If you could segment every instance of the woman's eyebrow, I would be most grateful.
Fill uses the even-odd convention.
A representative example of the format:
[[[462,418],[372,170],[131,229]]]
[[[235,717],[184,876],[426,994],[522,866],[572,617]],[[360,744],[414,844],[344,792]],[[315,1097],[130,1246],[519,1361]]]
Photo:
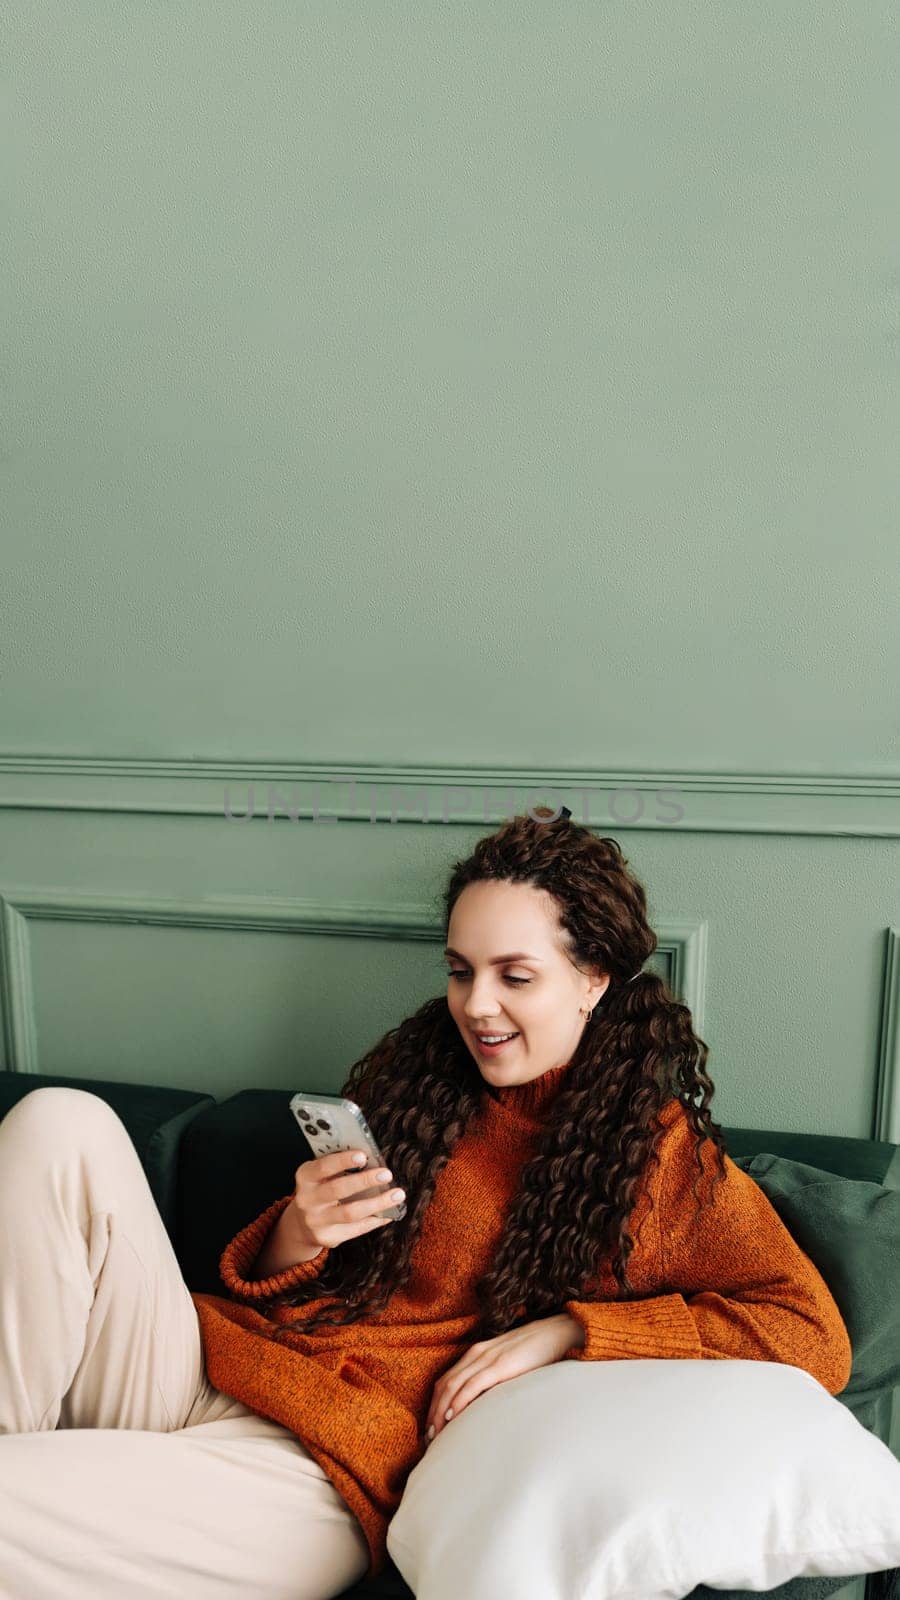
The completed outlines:
[[[521,961],[526,961],[538,964],[543,964],[541,958],[520,952],[491,959],[488,964],[496,965]],[[465,962],[465,956],[448,946],[444,951],[445,957],[453,956]]]

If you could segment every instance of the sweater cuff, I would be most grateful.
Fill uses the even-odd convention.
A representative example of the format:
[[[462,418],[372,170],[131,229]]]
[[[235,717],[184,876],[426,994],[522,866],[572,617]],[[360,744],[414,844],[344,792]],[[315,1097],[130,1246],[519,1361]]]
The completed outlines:
[[[267,1299],[317,1276],[331,1252],[325,1247],[311,1260],[293,1265],[276,1274],[260,1279],[248,1279],[245,1275],[259,1255],[269,1234],[295,1196],[293,1191],[272,1204],[262,1215],[235,1236],[223,1252],[219,1264],[220,1279],[235,1297],[250,1300]]]
[[[697,1327],[682,1294],[668,1294],[641,1300],[590,1302],[567,1300],[563,1307],[581,1324],[585,1334],[584,1347],[572,1346],[564,1359],[594,1360],[639,1359],[702,1359],[701,1342]]]

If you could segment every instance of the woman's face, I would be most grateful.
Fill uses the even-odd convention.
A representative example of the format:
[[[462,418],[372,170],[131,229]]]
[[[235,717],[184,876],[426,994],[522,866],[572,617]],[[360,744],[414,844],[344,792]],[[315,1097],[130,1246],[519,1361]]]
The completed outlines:
[[[468,885],[458,898],[450,918],[446,956],[448,971],[448,1007],[485,1081],[502,1086],[525,1083],[571,1060],[587,1021],[582,1012],[593,1007],[609,985],[609,976],[590,979],[574,966],[563,951],[555,901],[546,891],[521,883],[479,882]],[[497,1051],[485,1051],[477,1036],[515,1033],[516,1037]]]

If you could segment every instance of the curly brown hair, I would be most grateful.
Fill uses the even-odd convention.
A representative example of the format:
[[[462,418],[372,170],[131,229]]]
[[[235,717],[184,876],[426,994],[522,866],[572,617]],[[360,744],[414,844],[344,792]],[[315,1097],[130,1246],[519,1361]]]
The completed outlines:
[[[534,1155],[523,1166],[492,1267],[475,1287],[482,1314],[477,1337],[484,1340],[582,1297],[607,1257],[624,1299],[635,1297],[626,1262],[635,1244],[626,1226],[649,1162],[659,1167],[657,1113],[675,1095],[684,1103],[695,1138],[698,1175],[703,1176],[702,1141],[709,1139],[718,1151],[719,1179],[725,1179],[725,1140],[708,1109],[715,1088],[704,1070],[709,1048],[693,1031],[691,1013],[651,971],[629,979],[656,950],[658,941],[647,920],[646,896],[617,843],[543,807],[515,817],[478,842],[469,858],[455,863],[443,899],[445,931],[461,891],[474,881],[524,883],[549,892],[557,904],[562,945],[573,964],[587,975],[610,974],[609,986],[586,1024],[558,1093],[554,1097]],[[386,1033],[353,1067],[340,1092],[360,1105],[391,1171],[411,1202],[404,1218],[333,1248],[318,1276],[271,1298],[272,1305],[299,1306],[317,1298],[337,1301],[301,1322],[304,1333],[322,1324],[348,1324],[379,1310],[410,1277],[412,1252],[438,1176],[480,1106],[486,1085],[450,1013],[446,996],[439,996]]]

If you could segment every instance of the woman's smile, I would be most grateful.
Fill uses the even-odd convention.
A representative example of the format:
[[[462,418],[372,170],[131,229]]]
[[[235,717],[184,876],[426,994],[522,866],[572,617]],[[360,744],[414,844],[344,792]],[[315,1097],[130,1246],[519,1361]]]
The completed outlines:
[[[520,1036],[517,1032],[505,1037],[493,1034],[486,1037],[475,1034],[474,1036],[477,1047],[480,1053],[489,1058],[509,1050]],[[498,1041],[490,1044],[486,1039],[493,1039]]]

